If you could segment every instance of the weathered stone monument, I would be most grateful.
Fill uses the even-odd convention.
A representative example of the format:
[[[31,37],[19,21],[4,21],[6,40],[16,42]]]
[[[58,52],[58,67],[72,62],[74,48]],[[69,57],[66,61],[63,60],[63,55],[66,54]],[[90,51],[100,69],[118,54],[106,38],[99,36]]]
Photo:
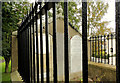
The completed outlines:
[[[70,70],[71,68],[71,73],[78,72],[82,71],[82,38],[80,36],[76,35],[72,37],[71,40],[71,45],[70,43],[71,47],[70,45],[71,51],[70,49],[71,55],[70,54],[71,57],[71,65]]]

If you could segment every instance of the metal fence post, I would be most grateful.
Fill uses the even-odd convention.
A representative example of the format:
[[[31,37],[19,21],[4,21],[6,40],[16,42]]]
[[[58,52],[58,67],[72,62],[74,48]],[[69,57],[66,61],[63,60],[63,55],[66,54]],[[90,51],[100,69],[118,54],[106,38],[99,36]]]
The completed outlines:
[[[49,32],[48,27],[48,12],[47,7],[49,6],[46,6],[45,11],[45,27],[46,39],[46,65],[47,77],[47,83],[49,83],[49,34],[48,30]]]
[[[94,54],[95,50],[95,49],[94,45],[95,47],[94,39],[94,35],[93,38],[93,56],[92,54],[93,58],[93,63],[95,58],[94,59],[95,56],[95,52]]]
[[[109,63],[109,34],[107,35],[108,39],[108,65]]]
[[[42,21],[42,13],[40,9],[40,48],[41,56],[40,54],[41,66],[41,83],[45,82],[44,81],[44,72],[43,67],[44,69],[43,60],[43,36],[42,32],[43,34]],[[42,3],[40,1],[40,8],[39,9],[43,8],[41,7]]]
[[[57,83],[57,50],[56,37],[56,3],[54,1],[53,6],[53,64],[54,68],[53,66],[54,70],[54,83]]]
[[[82,57],[83,67],[83,83],[88,83],[88,56],[87,51],[88,53],[87,46],[87,0],[82,0],[82,55],[83,59]]]
[[[36,17],[35,15],[36,28],[36,54],[37,66],[37,83],[39,83],[39,53],[38,40],[38,25],[37,21],[38,17],[36,14],[37,14],[38,4],[39,3],[35,2],[36,7],[35,8],[35,13]]]
[[[32,5],[32,20],[33,32],[33,73],[34,83],[36,82],[35,76],[36,78],[35,73],[35,37],[34,24],[34,16],[33,3]]]
[[[64,53],[65,67],[65,83],[69,83],[69,63],[68,50],[68,3],[66,2],[64,2]]]
[[[120,83],[120,55],[119,57],[120,53],[120,10],[119,12],[120,8],[120,2],[116,2],[119,0],[116,0],[115,4],[116,8],[116,83]]]
[[[100,55],[99,50],[100,52],[99,45],[99,34],[98,36],[98,64],[100,61]]]
[[[90,36],[90,60],[91,62],[92,53],[91,55],[92,51],[91,53],[92,50],[91,49],[92,45],[91,47],[92,38]]]
[[[102,34],[101,36],[101,64],[102,62]]]
[[[112,60],[112,66],[113,64],[113,34],[111,34],[111,48]]]
[[[106,46],[105,42],[105,38],[106,36],[104,34],[104,64],[106,64],[106,51],[105,44]]]
[[[95,35],[95,61],[96,63],[97,53],[97,49],[96,47],[97,43],[97,39],[96,41],[97,37]]]

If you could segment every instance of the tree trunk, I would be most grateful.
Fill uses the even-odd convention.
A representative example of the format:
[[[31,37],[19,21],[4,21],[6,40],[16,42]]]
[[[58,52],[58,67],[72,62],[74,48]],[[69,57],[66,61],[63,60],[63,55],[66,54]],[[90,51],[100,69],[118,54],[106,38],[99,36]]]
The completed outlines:
[[[10,59],[5,59],[5,73],[8,73],[8,68]]]

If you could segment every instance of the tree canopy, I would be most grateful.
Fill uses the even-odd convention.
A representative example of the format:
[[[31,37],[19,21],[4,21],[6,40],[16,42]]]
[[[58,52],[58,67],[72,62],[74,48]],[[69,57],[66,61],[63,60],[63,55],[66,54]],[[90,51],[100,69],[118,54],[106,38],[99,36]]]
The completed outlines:
[[[109,21],[102,21],[102,19],[107,12],[108,7],[109,7],[108,3],[104,3],[103,1],[95,1],[97,2],[93,1],[88,1],[87,6],[88,4],[87,9],[87,15],[88,23],[87,21],[88,27],[87,26],[88,31],[88,37],[92,35],[101,35],[109,33],[111,33],[111,27],[107,27],[107,26],[109,23]],[[76,27],[76,29],[80,30],[82,29],[81,25],[82,27],[82,4],[81,2],[75,3],[77,2],[69,2],[68,5],[68,9],[69,21],[72,25]],[[58,9],[61,7],[64,11],[64,4],[65,3],[62,2],[58,3]],[[64,14],[64,12],[61,12],[57,11],[58,13],[62,13],[63,16]]]
[[[108,3],[106,3],[102,1],[99,1],[95,2],[88,2],[88,35],[103,35],[107,33],[111,33],[111,27],[107,27],[107,25],[108,25],[110,21],[102,21],[103,18],[107,12],[109,6]]]
[[[18,23],[22,20],[27,13],[28,8],[29,10],[30,4],[27,2],[3,2],[2,5],[2,55],[5,59],[6,65],[8,64],[10,59],[11,53],[11,38],[12,32],[18,29],[19,25]],[[7,73],[7,70],[6,71]]]

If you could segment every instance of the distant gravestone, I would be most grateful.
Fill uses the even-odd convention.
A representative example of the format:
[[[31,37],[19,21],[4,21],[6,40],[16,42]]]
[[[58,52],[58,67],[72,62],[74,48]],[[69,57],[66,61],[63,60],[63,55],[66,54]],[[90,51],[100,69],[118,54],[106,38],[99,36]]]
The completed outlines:
[[[76,72],[82,71],[82,37],[81,37],[77,35],[76,35],[72,37],[71,42],[71,67],[70,65],[71,69],[71,73]]]

